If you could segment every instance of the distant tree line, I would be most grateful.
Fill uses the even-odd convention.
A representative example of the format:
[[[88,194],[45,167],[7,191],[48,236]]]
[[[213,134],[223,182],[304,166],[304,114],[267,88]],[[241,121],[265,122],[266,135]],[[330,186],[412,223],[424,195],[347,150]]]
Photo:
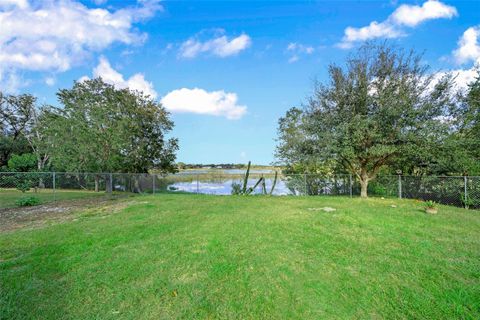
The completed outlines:
[[[211,168],[232,169],[244,169],[248,166],[245,164],[223,163],[219,163],[215,164],[211,163],[212,164],[189,164],[182,162],[178,162],[177,165],[179,170],[198,169]]]
[[[276,156],[279,163],[285,165],[287,173],[320,173],[324,174],[343,173],[351,174],[360,182],[362,198],[367,196],[368,183],[381,174],[428,175],[480,175],[480,77],[469,84],[467,90],[459,90],[455,84],[456,79],[448,73],[440,78],[431,73],[428,66],[423,63],[422,56],[385,43],[367,43],[351,54],[343,66],[332,64],[328,67],[329,81],[325,83],[315,83],[313,93],[300,108],[292,108],[279,120]]]
[[[57,91],[59,106],[39,105],[37,98],[30,94],[8,95],[0,92],[0,168],[4,171],[44,171],[93,172],[146,172],[152,169],[162,172],[176,172],[175,158],[178,147],[178,139],[166,137],[174,126],[169,114],[161,104],[140,92],[117,88],[98,79],[75,82],[72,88]]]

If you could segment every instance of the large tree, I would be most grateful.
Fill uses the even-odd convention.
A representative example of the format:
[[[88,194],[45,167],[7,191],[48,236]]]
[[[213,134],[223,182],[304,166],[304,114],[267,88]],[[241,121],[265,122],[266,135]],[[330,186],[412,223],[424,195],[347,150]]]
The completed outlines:
[[[37,98],[30,94],[12,95],[5,95],[0,92],[0,127],[1,131],[0,148],[0,161],[5,162],[9,160],[10,156],[14,154],[33,153],[36,158],[36,169],[42,172],[49,158],[48,149],[44,144],[44,140],[41,134],[41,130],[44,124],[40,122],[43,114],[42,110],[37,104]]]
[[[300,113],[294,109],[288,112],[285,118],[280,119],[280,142],[276,152],[279,160],[287,164],[295,163],[299,159],[325,161],[334,160],[346,171],[356,176],[361,186],[361,197],[367,197],[368,182],[375,178],[379,171],[403,153],[441,141],[444,123],[441,119],[446,119],[452,104],[452,78],[447,76],[439,80],[428,74],[427,67],[421,63],[421,56],[412,51],[408,52],[385,44],[370,43],[364,45],[348,57],[344,66],[333,64],[328,67],[329,83],[315,83],[314,91]],[[292,120],[299,130],[292,130]],[[286,123],[291,123],[285,128],[281,127]]]
[[[174,169],[175,152],[178,148],[176,138],[167,139],[166,135],[173,127],[173,123],[169,118],[169,114],[162,105],[140,92],[131,91],[127,89],[118,89],[98,79],[75,82],[73,88],[60,90],[57,95],[62,107],[58,108],[51,107],[46,113],[47,123],[44,133],[52,145],[52,161],[56,168],[68,171],[79,172],[145,172],[153,167],[166,173]]]
[[[477,67],[477,78],[471,83],[469,85],[463,101],[463,107],[456,117],[459,129],[455,136],[456,145],[462,149],[462,153],[465,165],[464,173],[470,175],[480,175],[480,64]]]
[[[285,116],[280,118],[278,122],[277,139],[278,143],[275,154],[276,158],[280,160],[277,164],[285,166],[284,172],[288,174],[300,174],[302,173],[330,175],[341,170],[335,162],[316,153],[316,148],[306,136],[309,134],[307,124],[308,116],[301,108],[292,108],[286,112]]]

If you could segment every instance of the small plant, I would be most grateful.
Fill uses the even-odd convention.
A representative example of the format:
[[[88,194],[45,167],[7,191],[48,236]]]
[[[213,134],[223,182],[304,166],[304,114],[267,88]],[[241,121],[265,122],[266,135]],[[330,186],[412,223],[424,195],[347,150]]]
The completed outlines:
[[[263,176],[255,183],[253,187],[247,187],[247,185],[250,173],[251,162],[249,160],[246,172],[243,181],[243,185],[239,183],[233,182],[231,186],[232,187],[231,194],[234,195],[250,195],[261,183],[262,189],[262,194],[267,195],[267,194],[272,195],[277,182],[278,174],[275,170],[275,175],[273,183],[271,188],[269,192],[267,192],[266,185],[266,180]]]
[[[231,187],[231,194],[234,195],[238,195],[242,194],[242,186],[241,184],[236,182],[232,182]]]
[[[31,196],[27,196],[29,197],[23,197],[19,199],[16,201],[16,205],[20,207],[35,206],[41,204],[41,200],[37,197]]]
[[[275,174],[271,189],[270,190],[268,194],[270,195],[273,195],[273,192],[275,188],[277,181],[278,177],[278,173],[279,172],[275,171]],[[262,189],[264,194],[267,194],[266,186],[265,183],[265,179],[263,179],[263,185]]]
[[[31,186],[31,182],[27,180],[25,180],[18,183],[17,184],[17,189],[23,193],[24,193],[30,190]]]
[[[436,202],[429,200],[427,201],[425,201],[424,205],[425,209],[425,212],[431,214],[436,214],[438,211],[438,207]]]
[[[465,197],[463,194],[460,195],[460,199],[466,209],[468,209],[471,207],[475,208],[480,206],[480,198],[476,198],[472,197],[469,195],[467,195],[466,199]]]

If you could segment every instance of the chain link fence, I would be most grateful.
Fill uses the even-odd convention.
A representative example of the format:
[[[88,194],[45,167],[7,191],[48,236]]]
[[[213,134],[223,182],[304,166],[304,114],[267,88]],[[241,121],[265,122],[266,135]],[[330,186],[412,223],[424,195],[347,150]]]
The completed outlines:
[[[18,201],[26,197],[36,197],[43,203],[74,199],[120,196],[135,194],[176,193],[191,193],[225,195],[231,194],[233,184],[243,184],[243,173],[180,173],[166,176],[157,174],[91,173],[17,172],[0,172],[0,208],[6,208],[18,205]],[[368,192],[370,196],[403,198],[425,200],[432,200],[438,203],[468,208],[480,209],[480,177],[396,176],[380,176],[369,183]],[[360,195],[360,185],[355,177],[348,175],[337,175],[329,176],[313,174],[278,175],[276,182],[273,173],[251,173],[247,185],[253,187],[260,178],[264,177],[266,192],[275,195],[329,195],[356,196]],[[261,183],[253,192],[259,194],[263,192]]]

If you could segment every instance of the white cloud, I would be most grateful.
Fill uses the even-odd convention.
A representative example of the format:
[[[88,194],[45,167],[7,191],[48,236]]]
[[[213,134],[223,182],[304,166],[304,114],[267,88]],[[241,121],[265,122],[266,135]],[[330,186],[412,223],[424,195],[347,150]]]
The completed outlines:
[[[55,78],[51,77],[46,77],[45,79],[45,83],[49,86],[53,86],[56,82]]]
[[[291,56],[288,60],[289,63],[293,63],[298,61],[299,59],[298,55],[295,55]]]
[[[455,58],[458,63],[464,63],[472,61],[475,62],[480,63],[480,47],[479,43],[480,31],[480,26],[474,26],[476,27],[471,27],[466,30],[458,42],[458,49],[454,50],[453,54]]]
[[[0,91],[7,93],[13,94],[17,93],[18,89],[24,85],[25,84],[21,81],[21,77],[15,71],[12,71],[8,72],[3,72],[5,73],[0,72]]]
[[[115,10],[110,10],[98,8],[89,8],[81,3],[73,0],[48,0],[29,3],[25,0],[0,0],[0,73],[15,70],[46,71],[62,72],[81,62],[93,52],[101,51],[116,42],[129,45],[143,42],[146,38],[146,34],[134,30],[134,24],[142,20],[152,17],[161,7],[158,0],[138,0],[138,6]]]
[[[229,119],[239,119],[248,111],[246,106],[237,104],[238,98],[236,93],[228,93],[222,90],[209,92],[198,88],[191,89],[185,88],[181,88],[170,92],[160,100],[164,107],[171,112],[205,114],[219,116],[223,116]]]
[[[302,44],[296,43],[289,43],[288,47],[287,45],[287,50],[290,51],[299,52],[308,54],[312,54],[314,52],[314,48],[310,46],[306,46]]]
[[[230,39],[226,35],[222,35],[203,42],[195,37],[189,39],[182,43],[180,49],[179,56],[183,58],[194,58],[202,53],[208,53],[222,58],[238,54],[240,52],[248,48],[251,44],[251,38],[245,34],[241,34],[240,36]]]
[[[387,22],[383,22],[379,23],[374,21],[367,26],[359,28],[347,27],[344,32],[346,32],[340,45],[343,48],[350,48],[354,42],[367,40],[375,38],[396,38],[401,36],[404,34],[399,30],[397,30],[395,26],[391,25]]]
[[[299,60],[301,55],[309,55],[313,54],[315,50],[312,46],[307,46],[299,43],[295,43],[291,42],[293,43],[289,43],[287,47],[287,51],[290,55],[288,62],[291,63],[295,62]]]
[[[28,0],[0,0],[0,8],[17,7],[23,9],[24,9],[30,6],[29,5]]]
[[[104,57],[100,57],[100,60],[98,66],[94,68],[93,73],[94,78],[100,77],[107,83],[111,84],[120,89],[129,88],[130,90],[142,92],[146,95],[148,95],[156,100],[157,94],[151,82],[146,81],[143,74],[137,73],[126,80],[123,75],[111,67],[109,61]],[[87,80],[90,78],[84,76],[78,80],[81,81]]]
[[[451,71],[451,72],[455,78],[455,84],[458,89],[462,89],[463,90],[467,89],[468,84],[472,83],[478,76],[478,71],[479,70],[474,67],[473,67],[469,69],[459,69]]]
[[[344,37],[338,46],[342,48],[350,48],[355,42],[368,40],[378,38],[396,38],[405,35],[402,27],[414,27],[423,22],[428,20],[444,18],[450,19],[458,15],[456,8],[445,4],[436,0],[427,0],[422,6],[414,5],[402,5],[395,10],[385,21],[381,22],[373,21],[367,26],[359,28],[347,27],[344,32]]]
[[[157,99],[157,94],[153,87],[153,83],[146,80],[145,81],[144,75],[139,73],[136,73],[128,79],[126,83],[126,87],[131,88],[129,89],[134,90],[142,92],[147,95],[151,96],[153,99]]]
[[[457,90],[464,91],[468,89],[468,85],[474,81],[479,76],[477,67],[473,66],[472,68],[468,69],[459,69],[447,71],[442,71],[435,73],[430,87],[433,89],[434,85],[447,74],[453,75],[454,79],[454,89]],[[478,65],[480,68],[480,60]]]
[[[456,8],[445,4],[439,1],[433,0],[429,0],[421,6],[415,5],[402,5],[395,10],[391,17],[394,22],[399,25],[405,25],[411,27],[413,27],[425,21],[434,19],[445,18],[451,18],[458,15]]]
[[[82,77],[78,79],[78,82],[82,82],[85,81],[90,80],[90,77],[86,76],[82,76]]]

